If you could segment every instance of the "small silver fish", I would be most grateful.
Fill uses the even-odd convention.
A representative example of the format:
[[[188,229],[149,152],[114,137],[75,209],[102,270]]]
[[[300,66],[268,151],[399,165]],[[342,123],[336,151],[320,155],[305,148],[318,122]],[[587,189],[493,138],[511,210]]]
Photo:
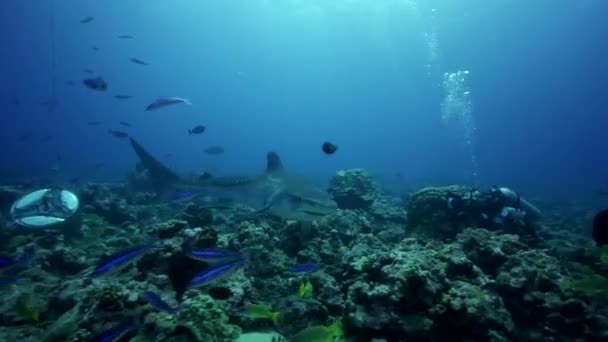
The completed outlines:
[[[146,107],[146,111],[151,111],[159,109],[168,106],[183,103],[190,105],[192,105],[192,103],[188,100],[183,98],[173,97],[159,97],[152,103]]]

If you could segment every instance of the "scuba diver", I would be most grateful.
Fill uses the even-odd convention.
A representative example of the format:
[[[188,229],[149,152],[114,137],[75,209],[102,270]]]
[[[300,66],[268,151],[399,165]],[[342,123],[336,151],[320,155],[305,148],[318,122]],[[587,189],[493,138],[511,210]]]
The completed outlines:
[[[541,218],[542,214],[540,210],[524,199],[514,191],[508,188],[494,186],[489,191],[481,192],[475,189],[471,189],[465,197],[452,192],[448,193],[446,200],[447,209],[453,225],[457,227],[463,224],[470,224],[492,229],[508,228],[512,230],[519,231],[535,236],[534,224]]]

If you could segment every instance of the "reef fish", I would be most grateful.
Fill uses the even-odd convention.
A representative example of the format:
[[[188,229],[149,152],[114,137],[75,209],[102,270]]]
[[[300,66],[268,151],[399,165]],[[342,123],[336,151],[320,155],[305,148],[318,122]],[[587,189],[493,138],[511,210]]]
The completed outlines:
[[[162,311],[173,314],[177,313],[178,310],[163,300],[156,294],[154,292],[148,291],[144,293],[144,296],[149,303],[156,308]]]
[[[130,123],[124,121],[120,121],[119,124],[126,127],[131,127]]]
[[[211,267],[198,274],[193,278],[190,281],[186,287],[191,288],[198,286],[204,285],[210,281],[216,279],[221,276],[232,270],[236,269],[237,267],[246,263],[246,259],[240,259],[232,261],[217,266]]]
[[[115,95],[114,98],[122,100],[129,99],[133,97],[129,95],[128,95]]]
[[[247,304],[246,307],[246,313],[248,318],[255,319],[270,319],[276,324],[281,313],[279,312],[272,311],[271,307],[267,305],[259,304]]]
[[[311,263],[307,263],[309,264],[301,264],[292,266],[288,268],[288,272],[295,273],[310,273],[316,271],[321,268],[319,264]]]
[[[188,130],[189,135],[196,134],[200,134],[204,132],[206,128],[202,125],[198,125],[194,127],[193,128]]]
[[[131,35],[126,34],[124,35],[120,35],[116,38],[123,39],[135,39],[135,37]]]
[[[85,24],[92,22],[94,19],[94,17],[89,16],[87,17],[86,17],[80,20],[80,23]]]
[[[131,62],[136,64],[145,66],[149,65],[149,64],[142,60],[134,57],[133,57],[129,59]]]
[[[120,266],[129,262],[149,251],[160,248],[162,247],[158,244],[152,244],[146,245],[133,247],[126,250],[120,251],[108,257],[101,259],[98,264],[96,268],[92,271],[91,276],[98,276],[104,274],[114,268]]]
[[[97,126],[103,124],[103,122],[101,121],[91,121],[87,123],[90,126]]]
[[[200,259],[206,261],[213,260],[230,258],[237,259],[243,259],[239,253],[227,250],[219,249],[201,249],[199,250],[189,250],[188,255],[196,259]]]
[[[106,81],[101,77],[96,77],[98,78],[89,78],[85,79],[82,81],[85,86],[90,89],[98,91],[103,91],[107,90],[108,86]]]
[[[338,148],[338,146],[330,142],[324,142],[322,146],[322,151],[327,154],[332,154],[336,152]]]
[[[223,147],[218,145],[213,145],[215,146],[211,146],[205,149],[204,152],[211,155],[216,155],[223,154],[225,151]]]
[[[183,192],[179,192],[171,196],[171,199],[177,201],[186,199],[191,197],[199,193],[199,191],[181,191]]]
[[[147,111],[151,111],[159,109],[165,107],[173,105],[182,103],[190,105],[193,104],[188,100],[183,98],[173,97],[158,97],[153,103],[149,104],[146,108]]]

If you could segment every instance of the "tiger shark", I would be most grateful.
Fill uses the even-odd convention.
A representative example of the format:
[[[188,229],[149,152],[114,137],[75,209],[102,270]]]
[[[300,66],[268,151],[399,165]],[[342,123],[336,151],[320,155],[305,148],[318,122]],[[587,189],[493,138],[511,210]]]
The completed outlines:
[[[181,177],[145,150],[141,144],[130,137],[130,142],[145,172],[146,177],[150,185],[158,192],[171,192],[184,191],[202,193],[213,193],[235,198],[240,202],[250,205],[260,212],[264,212],[287,219],[309,220],[329,214],[337,209],[336,203],[329,196],[327,192],[320,189],[304,177],[287,171],[283,166],[280,156],[274,152],[267,152],[265,171],[259,174],[236,176],[216,176],[206,173],[196,177]]]

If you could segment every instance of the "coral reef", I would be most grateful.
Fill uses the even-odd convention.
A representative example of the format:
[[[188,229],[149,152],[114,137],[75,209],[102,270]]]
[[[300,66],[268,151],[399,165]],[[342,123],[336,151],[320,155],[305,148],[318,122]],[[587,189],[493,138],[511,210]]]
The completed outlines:
[[[59,234],[7,235],[2,247],[10,260],[20,260],[34,246],[36,256],[22,264],[0,267],[6,301],[0,305],[0,341],[87,341],[101,332],[127,322],[138,322],[121,341],[235,341],[244,332],[243,340],[258,330],[274,330],[290,341],[317,336],[358,341],[384,340],[389,341],[600,341],[608,339],[607,273],[608,251],[589,252],[589,241],[580,235],[585,220],[559,219],[559,211],[549,211],[551,217],[536,228],[541,239],[532,240],[524,230],[491,227],[473,213],[455,222],[446,202],[449,195],[468,196],[489,207],[489,199],[462,186],[434,187],[418,190],[404,206],[403,201],[379,190],[368,171],[357,169],[338,172],[329,189],[340,208],[304,221],[240,205],[215,210],[195,202],[158,203],[149,192],[133,192],[127,186],[112,184],[87,184],[82,186],[82,236],[68,238]],[[188,258],[186,245],[195,248],[221,248],[239,253],[247,261],[239,268],[200,287],[188,288],[178,296],[174,279],[176,263],[190,271],[212,267],[213,262]],[[161,241],[163,246],[110,273],[94,277],[88,276],[100,259],[126,247]],[[168,313],[153,305],[141,294],[152,290],[177,310]],[[273,319],[248,316],[248,304],[266,307]],[[315,264],[311,272],[292,271],[292,265]]]
[[[190,226],[195,227],[203,227],[213,223],[213,215],[212,210],[204,207],[204,206],[193,203],[188,203],[185,208],[182,217],[182,219],[188,222]]]
[[[229,318],[225,313],[223,308],[216,303],[212,298],[206,295],[199,295],[196,297],[186,299],[181,306],[182,314],[179,325],[186,327],[199,342],[213,341],[220,342],[230,342],[235,340],[241,333],[241,329],[237,326],[228,323]]]
[[[469,189],[461,186],[453,185],[455,186],[435,187],[428,187],[420,190],[412,195],[407,207],[407,221],[410,232],[422,237],[439,238],[453,238],[459,231],[460,227],[456,226],[452,223],[452,218],[447,205],[447,199],[449,194],[455,194],[465,198],[469,193]]]
[[[378,194],[377,186],[371,174],[363,169],[339,170],[331,180],[330,184],[329,193],[337,204],[340,209],[366,209],[370,207]]]

